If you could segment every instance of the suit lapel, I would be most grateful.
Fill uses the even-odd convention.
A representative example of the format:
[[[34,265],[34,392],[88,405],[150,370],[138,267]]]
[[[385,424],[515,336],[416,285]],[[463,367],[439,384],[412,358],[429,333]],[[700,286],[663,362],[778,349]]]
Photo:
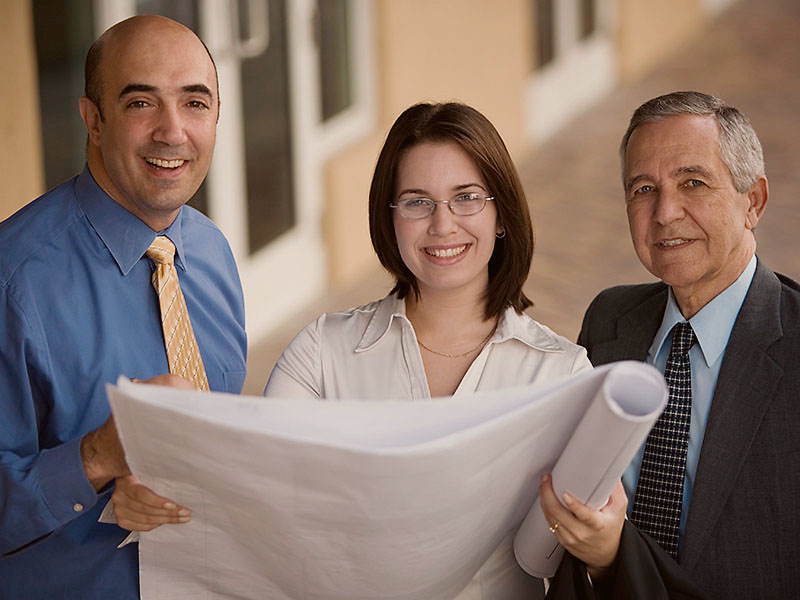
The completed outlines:
[[[759,262],[753,281],[738,316],[726,349],[711,407],[698,465],[679,561],[687,571],[691,572],[718,521],[747,455],[783,371],[765,352],[782,334],[780,323],[780,283],[772,272]]]
[[[665,285],[663,291],[649,298],[621,317],[617,323],[616,338],[610,341],[593,344],[591,351],[592,364],[598,365],[621,360],[637,360],[644,361],[656,332],[662,321],[667,299],[667,289]]]

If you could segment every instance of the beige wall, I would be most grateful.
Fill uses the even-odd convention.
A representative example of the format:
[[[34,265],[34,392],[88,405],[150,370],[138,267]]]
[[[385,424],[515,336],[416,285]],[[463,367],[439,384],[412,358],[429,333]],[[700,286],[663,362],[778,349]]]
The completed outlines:
[[[519,151],[524,147],[522,123],[524,88],[529,66],[529,9],[527,0],[498,0],[492,3],[481,0],[383,0],[378,14],[381,114],[382,123],[387,127],[400,112],[413,103],[423,100],[459,100],[472,105],[486,115],[497,127],[512,152]]]
[[[326,203],[336,209],[325,211],[324,229],[329,250],[331,281],[334,285],[346,284],[359,278],[369,266],[378,264],[369,242],[367,214],[368,190],[372,172],[382,140],[397,115],[415,102],[459,100],[473,105],[493,122],[504,138],[512,154],[525,150],[523,119],[524,86],[529,66],[529,9],[527,0],[500,0],[490,3],[482,0],[382,0],[376,4],[376,24],[378,107],[378,124],[376,133],[329,162],[326,171]]]
[[[680,48],[687,42],[697,36],[706,24],[708,18],[699,0],[618,0],[617,12],[618,18],[619,59],[621,80],[626,81],[636,79],[655,66],[659,62]]]
[[[41,151],[36,62],[31,10],[28,0],[0,0],[0,78],[4,88],[0,103],[0,179],[3,183],[3,192],[0,196],[0,221],[44,191],[43,165]]]
[[[323,220],[323,231],[328,252],[330,283],[335,286],[345,285],[359,280],[369,268],[379,264],[370,244],[367,206],[369,187],[374,166],[384,134],[375,133],[354,147],[331,160],[326,166],[324,182],[325,186],[325,208]]]

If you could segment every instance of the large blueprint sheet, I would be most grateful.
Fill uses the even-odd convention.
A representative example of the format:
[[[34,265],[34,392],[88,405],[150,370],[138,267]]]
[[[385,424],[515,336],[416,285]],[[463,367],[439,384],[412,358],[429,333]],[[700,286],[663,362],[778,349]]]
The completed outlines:
[[[501,540],[524,524],[515,538],[517,560],[529,572],[545,576],[554,573],[558,552],[535,498],[541,472],[553,470],[554,487],[600,506],[667,402],[663,378],[654,368],[624,361],[553,384],[426,401],[333,401],[272,399],[186,391],[132,383],[124,379],[109,388],[110,401],[131,468],[147,486],[193,509],[192,522],[143,533],[140,540],[141,588],[143,599],[271,598],[301,600],[451,599],[463,588]]]

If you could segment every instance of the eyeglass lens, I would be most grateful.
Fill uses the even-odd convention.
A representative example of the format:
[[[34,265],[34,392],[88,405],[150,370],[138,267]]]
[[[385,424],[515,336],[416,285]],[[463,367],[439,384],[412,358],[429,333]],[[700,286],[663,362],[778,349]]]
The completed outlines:
[[[400,211],[401,215],[408,218],[417,219],[424,218],[434,213],[436,204],[447,204],[450,210],[455,214],[461,216],[467,216],[476,214],[484,209],[487,200],[491,199],[479,194],[463,194],[449,200],[441,200],[437,201],[427,198],[411,198],[399,201],[396,206]]]

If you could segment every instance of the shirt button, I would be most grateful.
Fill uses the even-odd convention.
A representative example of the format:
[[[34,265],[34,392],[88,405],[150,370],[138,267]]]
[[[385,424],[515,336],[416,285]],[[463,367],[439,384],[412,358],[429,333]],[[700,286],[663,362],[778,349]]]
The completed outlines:
[[[73,511],[76,512],[80,512],[84,510],[84,506],[80,503],[75,503],[73,506]]]

